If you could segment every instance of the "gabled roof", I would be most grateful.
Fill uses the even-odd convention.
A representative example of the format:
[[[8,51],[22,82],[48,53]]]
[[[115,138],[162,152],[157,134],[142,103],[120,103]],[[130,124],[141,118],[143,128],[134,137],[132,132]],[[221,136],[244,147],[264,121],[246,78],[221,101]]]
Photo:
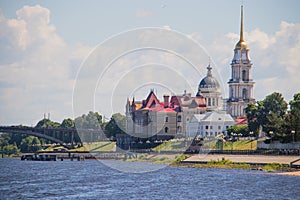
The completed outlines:
[[[205,114],[196,114],[192,117],[191,122],[201,122],[201,121],[205,116]]]
[[[155,94],[154,94],[153,90],[151,90],[147,98],[143,107],[147,107],[150,108],[152,107],[161,106],[159,101]]]

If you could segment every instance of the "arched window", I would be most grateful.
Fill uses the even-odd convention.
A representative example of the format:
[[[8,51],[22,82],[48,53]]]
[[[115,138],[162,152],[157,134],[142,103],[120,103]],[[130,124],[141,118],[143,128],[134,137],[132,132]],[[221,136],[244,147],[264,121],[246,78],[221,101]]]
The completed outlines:
[[[165,127],[164,131],[165,129],[165,133],[168,133],[168,127]]]
[[[166,116],[165,118],[165,122],[168,122],[168,117]]]
[[[245,81],[247,80],[246,74],[246,70],[243,70],[242,73],[242,80]]]
[[[177,122],[181,122],[182,121],[181,116],[180,114],[177,118]]]
[[[242,95],[243,99],[248,99],[247,89],[244,88],[242,92]]]

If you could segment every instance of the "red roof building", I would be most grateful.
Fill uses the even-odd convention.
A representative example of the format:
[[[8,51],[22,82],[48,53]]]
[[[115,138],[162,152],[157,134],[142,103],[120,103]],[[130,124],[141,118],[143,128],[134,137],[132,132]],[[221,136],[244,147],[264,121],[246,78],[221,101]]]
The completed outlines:
[[[169,95],[163,95],[163,101],[160,101],[155,94],[152,89],[146,99],[140,101],[136,101],[134,97],[131,102],[128,98],[126,106],[126,126],[128,134],[137,137],[146,137],[148,138],[155,135],[166,135],[172,137],[184,137],[186,132],[186,125],[194,114],[201,114],[206,112],[206,105],[205,98],[200,95],[193,97],[185,92],[183,95],[174,95],[169,100]]]

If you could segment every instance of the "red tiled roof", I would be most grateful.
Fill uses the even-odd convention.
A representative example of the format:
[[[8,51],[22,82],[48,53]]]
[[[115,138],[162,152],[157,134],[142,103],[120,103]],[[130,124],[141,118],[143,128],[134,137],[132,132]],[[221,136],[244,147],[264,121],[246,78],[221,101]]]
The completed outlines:
[[[241,116],[243,117],[239,117],[235,119],[235,121],[237,125],[241,125],[248,124],[248,121],[246,116]]]

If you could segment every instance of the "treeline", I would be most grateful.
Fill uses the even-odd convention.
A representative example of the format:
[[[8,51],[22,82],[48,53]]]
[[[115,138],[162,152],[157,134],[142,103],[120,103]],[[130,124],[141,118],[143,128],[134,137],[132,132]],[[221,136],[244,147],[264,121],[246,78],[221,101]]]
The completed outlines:
[[[258,134],[260,130],[266,133],[270,137],[274,140],[278,140],[283,143],[287,142],[296,141],[300,141],[300,93],[295,94],[293,99],[288,104],[282,96],[282,94],[274,92],[266,97],[264,100],[254,103],[250,103],[245,110],[248,121],[248,130],[256,135]]]
[[[52,121],[49,119],[43,119],[38,122],[35,127],[40,128],[64,128],[93,129],[100,129],[104,130],[105,136],[111,140],[115,140],[116,134],[120,133],[124,133],[125,127],[125,117],[119,113],[114,114],[108,122],[103,122],[102,117],[98,112],[91,112],[75,118],[74,120],[70,118],[64,119],[61,123]],[[25,134],[2,133],[0,136],[0,151],[2,154],[11,155],[19,154],[21,152],[35,152],[41,149],[47,144],[51,144],[51,142],[44,139],[41,139],[33,136],[29,136]],[[85,135],[81,133],[82,140],[80,141],[85,141]]]

